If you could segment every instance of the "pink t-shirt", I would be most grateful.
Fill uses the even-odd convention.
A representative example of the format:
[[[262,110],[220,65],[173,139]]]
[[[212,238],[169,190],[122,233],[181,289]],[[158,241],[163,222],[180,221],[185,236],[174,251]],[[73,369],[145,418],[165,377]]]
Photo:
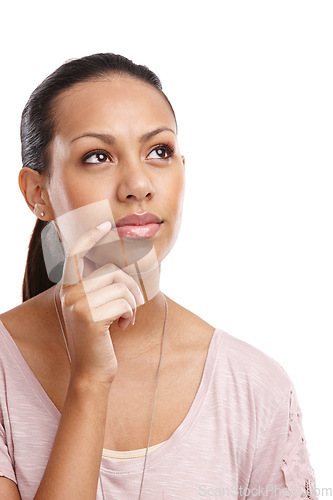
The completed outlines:
[[[293,385],[283,368],[274,360],[259,350],[219,329],[215,329],[209,348],[201,382],[194,400],[185,418],[169,439],[148,455],[143,487],[142,498],[151,500],[168,499],[232,498],[283,497],[298,499],[302,496],[315,499],[315,479],[310,464],[302,427],[301,413]],[[11,336],[0,320],[0,475],[12,479],[18,486],[22,500],[32,500],[39,485],[48,460],[61,415],[47,395],[22,356]],[[144,457],[117,462],[102,456],[101,475],[105,499],[126,500],[137,499],[140,487]],[[97,499],[102,500],[101,486],[99,481]]]

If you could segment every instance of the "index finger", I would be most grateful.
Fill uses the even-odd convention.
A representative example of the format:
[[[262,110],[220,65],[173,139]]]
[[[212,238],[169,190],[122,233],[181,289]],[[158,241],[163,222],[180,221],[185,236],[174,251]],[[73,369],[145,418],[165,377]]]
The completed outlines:
[[[68,253],[67,251],[63,270],[62,283],[64,285],[71,284],[75,284],[82,281],[82,277],[84,265],[84,257],[94,245],[106,235],[110,230],[112,226],[111,221],[105,221],[105,222],[88,231],[80,237]]]

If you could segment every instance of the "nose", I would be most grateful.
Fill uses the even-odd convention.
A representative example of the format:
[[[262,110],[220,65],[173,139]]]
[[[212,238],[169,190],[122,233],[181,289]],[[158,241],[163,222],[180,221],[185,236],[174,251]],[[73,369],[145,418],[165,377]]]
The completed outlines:
[[[121,201],[124,201],[130,199],[134,199],[138,201],[145,199],[151,199],[155,194],[155,188],[149,174],[147,166],[137,161],[135,162],[127,162],[119,172],[120,178],[118,188],[118,196]]]

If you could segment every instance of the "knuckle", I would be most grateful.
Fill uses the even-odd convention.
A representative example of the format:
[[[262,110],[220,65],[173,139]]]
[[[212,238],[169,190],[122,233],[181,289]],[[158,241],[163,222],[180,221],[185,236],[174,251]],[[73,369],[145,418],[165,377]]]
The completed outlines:
[[[111,263],[106,265],[106,273],[111,275],[112,274],[118,274],[120,270],[115,264]]]
[[[115,287],[117,291],[119,291],[121,293],[125,293],[127,290],[127,286],[122,282],[118,282],[114,284]]]
[[[71,286],[66,286],[63,290],[61,296],[61,300],[64,306],[71,308],[77,301],[80,296],[80,289],[81,285],[69,285]]]
[[[65,292],[62,298],[62,302],[64,306],[68,308],[72,307],[72,306],[75,301],[73,291],[74,290],[70,289],[69,290]]]
[[[74,313],[76,317],[81,319],[86,318],[88,312],[90,308],[89,307],[87,308],[86,304],[84,304],[82,300],[78,300],[80,301],[75,302],[71,307],[72,312]]]
[[[128,303],[126,299],[122,298],[120,300],[120,306],[122,311],[127,311],[131,310],[131,308]]]

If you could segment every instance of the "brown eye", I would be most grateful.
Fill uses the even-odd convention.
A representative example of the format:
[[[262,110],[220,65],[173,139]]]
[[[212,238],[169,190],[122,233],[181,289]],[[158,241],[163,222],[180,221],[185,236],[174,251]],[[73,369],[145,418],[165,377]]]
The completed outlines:
[[[93,164],[109,162],[111,161],[108,153],[104,151],[94,151],[82,157],[82,162],[85,163],[89,163]]]
[[[164,159],[168,158],[172,155],[173,151],[170,146],[164,145],[160,145],[153,149],[147,158],[152,159]]]

